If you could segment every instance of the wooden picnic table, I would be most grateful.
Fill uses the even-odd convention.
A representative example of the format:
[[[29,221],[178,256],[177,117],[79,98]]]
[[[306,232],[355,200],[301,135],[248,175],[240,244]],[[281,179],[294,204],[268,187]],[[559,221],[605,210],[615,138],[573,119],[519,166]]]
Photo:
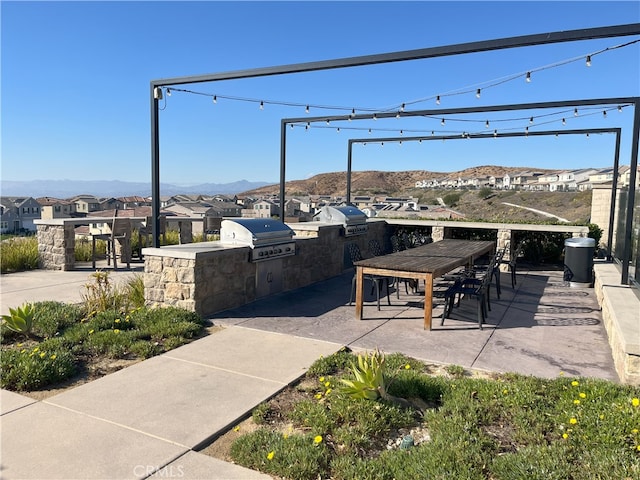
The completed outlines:
[[[356,319],[361,320],[363,311],[364,274],[403,278],[422,279],[425,283],[424,328],[431,330],[433,301],[433,279],[442,275],[462,265],[472,265],[476,259],[495,250],[495,241],[479,241],[447,239],[440,241],[386,255],[378,256],[354,262],[356,269]]]

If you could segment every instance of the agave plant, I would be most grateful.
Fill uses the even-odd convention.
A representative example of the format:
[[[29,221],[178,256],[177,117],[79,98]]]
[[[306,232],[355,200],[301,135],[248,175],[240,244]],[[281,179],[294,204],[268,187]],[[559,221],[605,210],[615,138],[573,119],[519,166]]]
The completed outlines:
[[[15,308],[9,308],[10,314],[8,315],[2,315],[2,323],[6,325],[11,330],[15,332],[30,335],[33,325],[33,321],[35,313],[35,309],[33,305],[29,303],[25,303],[23,306]]]
[[[385,366],[385,358],[383,353],[377,350],[368,355],[358,354],[357,361],[357,365],[352,362],[351,369],[355,380],[342,379],[341,381],[344,385],[341,388],[341,392],[353,398],[359,398],[371,400],[376,400],[381,397],[387,398],[384,374]]]

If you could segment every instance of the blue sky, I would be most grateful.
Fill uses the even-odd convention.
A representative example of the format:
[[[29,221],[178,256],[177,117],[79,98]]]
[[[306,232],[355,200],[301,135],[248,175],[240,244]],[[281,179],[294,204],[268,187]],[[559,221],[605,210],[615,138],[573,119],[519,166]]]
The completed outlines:
[[[399,51],[530,34],[640,22],[639,1],[609,2],[134,2],[1,2],[1,171],[3,180],[118,180],[148,182],[151,177],[149,84],[151,80]],[[585,65],[584,56],[640,38],[621,37],[329,71],[179,86],[204,95],[175,92],[160,103],[161,181],[180,184],[225,183],[240,180],[277,182],[279,178],[280,118],[305,117],[304,107],[271,104],[275,102],[383,110],[420,99],[410,109],[436,108],[434,97],[441,94],[441,108],[640,95],[640,43],[594,55],[591,68]],[[310,129],[294,128],[287,132],[287,180],[304,178],[322,172],[345,171],[348,138],[376,137],[421,134],[432,131],[444,134],[505,130],[623,127],[621,163],[628,164],[633,111],[629,108],[603,116],[600,108],[566,115],[566,127],[561,125],[562,110],[451,116],[443,127],[438,119],[397,119],[319,124]],[[615,137],[611,135],[453,141],[353,146],[353,170],[424,170],[447,172],[483,164],[555,169],[612,166]],[[485,89],[477,99],[474,89],[532,70],[532,82],[526,83],[523,77]],[[254,101],[230,100],[224,96],[268,102],[262,111]],[[310,116],[343,112],[311,108]]]

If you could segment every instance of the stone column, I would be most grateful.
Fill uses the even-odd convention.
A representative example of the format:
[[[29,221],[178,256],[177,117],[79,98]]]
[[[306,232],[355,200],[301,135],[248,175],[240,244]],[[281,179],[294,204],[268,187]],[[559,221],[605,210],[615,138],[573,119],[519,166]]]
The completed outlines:
[[[505,253],[502,260],[509,261],[511,257],[512,239],[512,229],[499,228],[497,232],[497,250],[505,249]],[[508,271],[508,264],[501,264],[500,267],[501,271]]]
[[[38,252],[39,254],[39,267],[43,269],[68,271],[73,269],[75,262],[75,234],[74,225],[37,225]]]
[[[432,231],[431,235],[434,242],[440,241],[444,239],[445,237],[445,227],[435,226],[433,228],[432,226]]]
[[[188,221],[178,221],[179,234],[179,238],[180,244],[193,243],[192,224],[189,219]]]

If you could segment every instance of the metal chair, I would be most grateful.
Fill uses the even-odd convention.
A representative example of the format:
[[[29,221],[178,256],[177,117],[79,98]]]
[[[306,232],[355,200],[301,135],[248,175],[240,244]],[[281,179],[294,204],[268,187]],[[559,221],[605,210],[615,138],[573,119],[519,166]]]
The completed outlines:
[[[97,240],[102,240],[106,242],[106,252],[107,266],[113,261],[113,268],[117,271],[117,260],[119,256],[121,261],[126,263],[128,269],[130,268],[131,250],[131,220],[127,217],[120,217],[114,216],[111,223],[110,229],[110,233],[106,233],[92,234],[92,267],[96,268],[96,244]]]
[[[406,250],[408,243],[406,235],[400,237],[393,235],[390,239],[393,253]],[[414,294],[417,290],[417,282],[413,279],[406,278],[402,278],[394,277],[393,282],[398,285],[403,282],[405,286],[406,295],[409,293],[409,284],[414,292]],[[396,295],[399,300],[399,288],[396,288]]]
[[[364,279],[372,281],[372,294],[375,289],[377,296],[377,309],[380,310],[380,294],[382,287],[382,283],[385,283],[387,295],[388,304],[391,305],[389,291],[389,279],[388,277],[372,275],[364,275]],[[356,262],[363,259],[359,246],[353,242],[347,245],[352,263]],[[352,281],[351,296],[350,294],[349,306],[353,302],[355,291],[357,275],[355,273]]]
[[[512,288],[514,288],[517,283],[516,275],[517,265],[517,259],[523,255],[524,251],[525,241],[520,241],[517,245],[514,251],[511,251],[510,259],[506,260],[501,259],[501,264],[505,264],[508,265],[511,277]]]
[[[491,282],[492,272],[488,272],[481,280],[479,284],[464,283],[466,279],[462,278],[447,289],[444,295],[445,298],[444,311],[442,315],[441,325],[443,325],[446,318],[449,318],[457,299],[458,307],[462,296],[467,296],[475,298],[477,303],[477,316],[479,329],[482,330],[490,309],[490,304],[488,300],[489,294],[489,286]]]

